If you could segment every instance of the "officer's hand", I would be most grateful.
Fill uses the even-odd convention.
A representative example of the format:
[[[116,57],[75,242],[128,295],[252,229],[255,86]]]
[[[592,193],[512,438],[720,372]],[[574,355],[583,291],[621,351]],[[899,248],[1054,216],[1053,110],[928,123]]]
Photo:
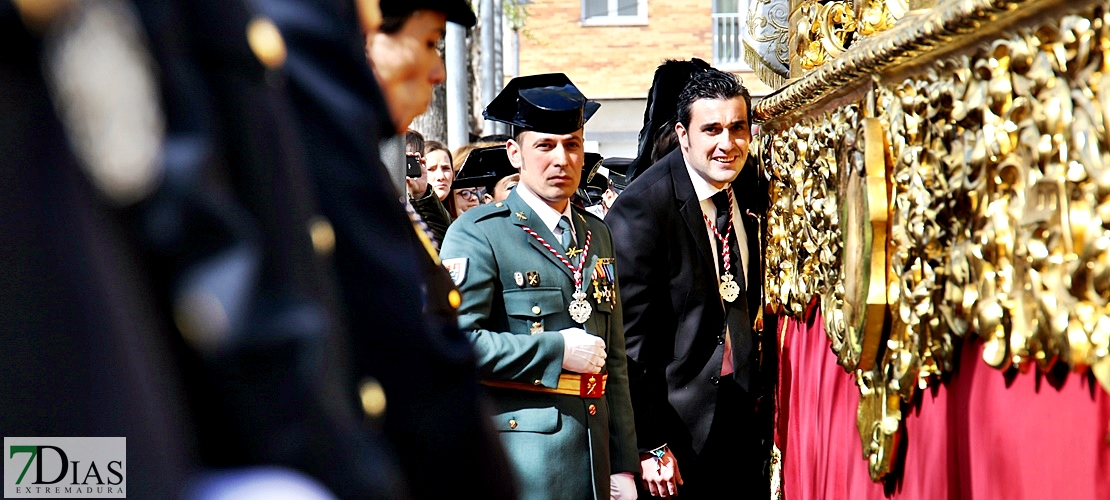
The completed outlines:
[[[641,469],[644,486],[652,496],[667,498],[677,495],[679,485],[683,484],[677,461],[669,449],[666,449],[664,455],[660,460],[649,454],[641,454]]]
[[[610,475],[610,496],[611,500],[636,500],[638,496],[634,477],[632,473],[625,472]]]
[[[599,373],[604,366],[604,361],[606,357],[604,341],[600,338],[590,334],[580,328],[570,328],[559,331],[564,341],[564,348],[562,368],[568,371],[578,373]]]

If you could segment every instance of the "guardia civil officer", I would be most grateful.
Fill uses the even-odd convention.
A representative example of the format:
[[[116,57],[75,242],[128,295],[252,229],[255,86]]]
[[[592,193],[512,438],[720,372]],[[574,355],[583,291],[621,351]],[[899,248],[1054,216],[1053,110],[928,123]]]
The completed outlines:
[[[600,105],[586,99],[564,74],[546,74],[514,78],[484,111],[486,118],[514,125],[514,137],[505,144],[509,160],[520,172],[520,183],[504,201],[480,206],[463,214],[448,230],[441,255],[463,295],[458,321],[476,350],[480,378],[491,394],[495,408],[493,422],[510,457],[523,498],[635,498],[634,472],[639,468],[628,384],[621,314],[611,233],[602,221],[568,202],[578,186],[584,162],[583,125]]]

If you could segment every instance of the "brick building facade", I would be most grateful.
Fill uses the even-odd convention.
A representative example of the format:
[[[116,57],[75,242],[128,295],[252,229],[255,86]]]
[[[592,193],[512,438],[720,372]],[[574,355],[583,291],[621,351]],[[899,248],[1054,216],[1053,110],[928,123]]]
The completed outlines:
[[[589,98],[602,102],[602,109],[587,125],[587,140],[597,142],[599,151],[606,156],[635,156],[636,137],[641,126],[646,99],[656,67],[667,59],[701,58],[719,68],[737,73],[755,96],[765,95],[769,90],[744,64],[714,62],[714,44],[722,42],[714,36],[714,1],[707,0],[531,0],[524,30],[520,37],[519,74],[523,75],[551,72],[565,72]],[[595,14],[609,6],[609,15],[582,15],[592,10]]]

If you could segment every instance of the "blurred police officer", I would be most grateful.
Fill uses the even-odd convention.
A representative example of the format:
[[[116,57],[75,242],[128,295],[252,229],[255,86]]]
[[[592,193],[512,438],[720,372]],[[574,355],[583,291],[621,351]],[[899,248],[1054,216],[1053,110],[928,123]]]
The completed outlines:
[[[168,333],[142,269],[135,264],[139,254],[117,205],[130,203],[150,193],[150,182],[135,181],[140,174],[99,183],[82,164],[59,114],[62,104],[49,91],[53,64],[45,31],[67,38],[74,31],[60,19],[65,10],[28,12],[5,0],[0,4],[0,118],[0,232],[6,236],[0,247],[0,392],[0,426],[5,437],[58,436],[62,437],[127,436],[127,488],[158,498],[173,498],[196,468],[198,461],[190,431],[190,417]],[[85,42],[109,42],[122,49],[103,56],[132,72],[133,80],[153,80],[147,49],[116,30],[102,28],[95,38]],[[160,116],[157,99],[143,92],[109,97],[93,93],[102,103],[144,105],[152,116]],[[160,133],[132,128],[136,122],[124,118],[116,123],[137,142],[160,141]],[[108,14],[109,23],[133,33],[141,31],[133,17],[124,19]],[[124,162],[149,176],[159,171],[153,159],[140,157],[140,162]],[[105,59],[83,58],[86,63],[101,64]],[[117,152],[133,158],[134,148]],[[31,484],[32,470],[23,484]],[[4,463],[11,458],[5,448]]]
[[[277,470],[303,470],[344,498],[381,498],[401,495],[394,464],[379,439],[356,414],[346,366],[337,354],[346,351],[329,298],[334,286],[321,271],[307,228],[312,201],[305,187],[298,138],[292,133],[280,72],[284,51],[278,30],[243,1],[138,1],[136,13],[123,1],[74,2],[51,22],[41,63],[35,42],[13,51],[21,65],[2,65],[16,92],[3,92],[3,110],[16,144],[3,156],[16,159],[4,183],[7,221],[23,226],[45,218],[36,235],[15,245],[14,279],[4,278],[0,296],[20,312],[15,322],[3,318],[5,329],[14,325],[15,348],[2,350],[22,360],[0,379],[29,387],[49,387],[53,396],[47,415],[37,415],[33,405],[10,400],[6,385],[1,391],[5,430],[13,435],[127,436],[129,488],[143,496],[170,498],[183,493],[183,475],[214,468],[235,473],[262,466],[286,478],[300,475]],[[0,5],[1,33],[28,42],[6,2]],[[20,13],[29,25],[38,11],[64,2],[41,2]],[[40,75],[43,71],[52,85],[49,101]]]
[[[485,117],[514,125],[516,134],[505,146],[510,162],[520,170],[520,182],[505,201],[480,206],[463,214],[449,229],[443,247],[444,261],[463,293],[459,322],[477,351],[480,375],[495,401],[494,423],[501,434],[524,498],[636,498],[633,472],[638,469],[630,399],[628,392],[623,332],[610,233],[603,222],[568,202],[579,184],[584,161],[583,125],[600,105],[585,98],[563,73],[514,78],[485,110]]]
[[[214,0],[152,0],[138,3],[160,68],[167,122],[164,180],[156,193],[137,207],[135,214],[158,284],[187,349],[182,350],[205,465],[240,468],[262,464],[281,464],[311,473],[336,494],[346,498],[389,497],[404,493],[394,459],[386,452],[382,438],[364,423],[351,380],[357,376],[343,354],[351,351],[335,294],[337,286],[326,267],[330,246],[326,225],[319,217],[302,146],[309,141],[298,128],[283,70],[290,69],[287,43],[273,22],[256,10],[254,2]],[[299,13],[307,19],[355,19],[352,7],[345,12],[317,1]],[[325,25],[331,36],[342,37],[340,27]],[[327,144],[331,155],[341,154],[339,145]]]
[[[472,348],[458,328],[456,310],[461,300],[429,239],[413,225],[390,182],[376,146],[381,138],[405,131],[412,118],[424,110],[399,100],[431,92],[432,84],[442,80],[443,64],[436,50],[447,20],[471,27],[476,19],[465,0],[382,0],[380,13],[363,11],[363,26],[358,25],[354,3],[338,0],[262,0],[262,5],[279,27],[288,47],[287,73],[300,133],[305,140],[305,156],[334,247],[329,254],[341,285],[342,301],[354,348],[350,354],[357,367],[359,390],[371,418],[384,422],[385,433],[395,447],[414,498],[447,498],[465,491],[479,498],[511,498],[512,486],[496,480],[508,466],[483,409]],[[397,48],[389,62],[413,94],[394,93],[382,59],[374,58],[384,98],[366,58],[366,39],[370,38],[372,54],[380,48]],[[378,36],[378,19],[384,34],[396,29],[393,38]]]

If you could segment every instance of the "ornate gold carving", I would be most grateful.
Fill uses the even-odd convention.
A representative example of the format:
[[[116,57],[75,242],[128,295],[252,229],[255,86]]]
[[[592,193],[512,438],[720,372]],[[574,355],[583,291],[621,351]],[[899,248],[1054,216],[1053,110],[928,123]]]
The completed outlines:
[[[800,5],[793,15],[795,22],[795,56],[796,66],[807,71],[824,64],[843,53],[850,44],[856,29],[856,12],[850,0],[834,0],[830,1],[808,0]]]
[[[854,48],[836,59],[836,64],[823,64],[803,75],[798,57],[801,45],[800,34],[811,31],[816,19],[816,5],[823,3],[816,0],[796,0],[790,19],[795,31],[790,34],[792,52],[791,65],[791,76],[800,78],[763,99],[753,107],[756,118],[763,121],[775,119],[824,97],[841,88],[844,83],[855,81],[864,76],[878,74],[895,67],[910,59],[924,54],[937,47],[947,46],[966,37],[981,34],[982,28],[1005,15],[1033,4],[1040,7],[1063,5],[1064,0],[977,0],[947,1],[921,16],[907,16],[907,22],[896,23],[893,28],[853,42]],[[1071,7],[1080,8],[1085,2],[1068,2]],[[884,1],[888,10],[893,3]]]
[[[859,26],[858,33],[862,36],[870,36],[876,33],[892,28],[897,20],[888,7],[887,8],[888,1],[882,0],[856,0],[856,7],[858,12]]]
[[[898,83],[881,82],[860,102],[851,102],[824,114],[790,115],[766,125],[761,145],[768,160],[772,204],[768,217],[769,246],[764,280],[770,305],[788,314],[799,315],[819,297],[830,345],[844,369],[855,373],[861,396],[857,425],[872,479],[881,480],[894,466],[905,403],[955,370],[955,352],[963,336],[976,335],[984,345],[983,361],[996,368],[1059,375],[1062,368],[1082,374],[1090,373],[1110,392],[1110,13],[1110,1],[1097,8],[1004,35],[966,55],[949,57]],[[834,64],[836,81],[845,82],[846,61],[859,48],[853,48]],[[886,341],[872,344],[885,330]]]
[[[792,29],[789,35],[791,51],[790,62],[791,76],[796,77],[827,63],[841,54],[860,36],[869,36],[891,28],[904,16],[910,7],[906,0],[803,0],[794,2],[790,17]]]

